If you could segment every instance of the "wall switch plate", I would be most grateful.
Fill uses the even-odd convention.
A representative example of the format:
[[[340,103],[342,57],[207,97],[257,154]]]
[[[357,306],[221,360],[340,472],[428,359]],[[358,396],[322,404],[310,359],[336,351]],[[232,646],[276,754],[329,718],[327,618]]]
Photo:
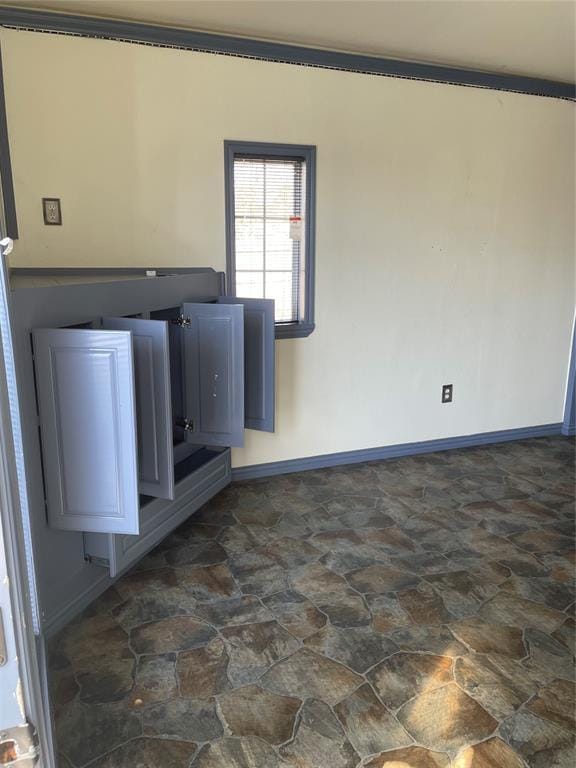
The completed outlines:
[[[446,384],[442,386],[442,394],[441,403],[448,403],[452,402],[453,398],[453,384]]]
[[[44,225],[62,225],[61,206],[59,198],[42,198],[42,202],[44,221]]]

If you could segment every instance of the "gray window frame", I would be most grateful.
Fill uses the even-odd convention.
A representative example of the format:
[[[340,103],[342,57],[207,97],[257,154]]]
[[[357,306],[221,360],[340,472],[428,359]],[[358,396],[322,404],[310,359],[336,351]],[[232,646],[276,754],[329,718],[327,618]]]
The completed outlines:
[[[316,176],[316,147],[312,145],[285,144],[226,140],[224,144],[225,166],[226,253],[227,295],[235,296],[235,282],[236,262],[235,258],[234,185],[234,157],[238,154],[249,154],[261,157],[271,157],[302,158],[306,163],[306,201],[307,209],[305,213],[305,249],[306,261],[304,275],[304,312],[302,318],[296,323],[275,323],[275,338],[306,338],[315,330],[314,313],[315,283]]]

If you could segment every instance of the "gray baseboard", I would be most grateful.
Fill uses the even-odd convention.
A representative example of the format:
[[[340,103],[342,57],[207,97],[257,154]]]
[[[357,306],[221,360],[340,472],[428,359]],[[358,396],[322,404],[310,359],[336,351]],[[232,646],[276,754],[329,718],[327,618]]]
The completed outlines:
[[[348,464],[358,463],[470,447],[562,434],[562,423],[542,425],[424,441],[400,444],[321,455],[255,465],[232,468],[232,480],[246,480]]]

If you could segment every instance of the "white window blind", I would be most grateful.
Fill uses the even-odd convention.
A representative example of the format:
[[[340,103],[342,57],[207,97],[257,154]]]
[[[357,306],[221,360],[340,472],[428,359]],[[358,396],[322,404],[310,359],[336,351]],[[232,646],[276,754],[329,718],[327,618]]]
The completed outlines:
[[[303,298],[305,259],[305,218],[306,162],[304,158],[270,157],[236,154],[233,162],[235,278],[236,296],[275,299],[276,323],[293,323],[300,321]],[[300,216],[300,228],[297,221],[290,221]]]

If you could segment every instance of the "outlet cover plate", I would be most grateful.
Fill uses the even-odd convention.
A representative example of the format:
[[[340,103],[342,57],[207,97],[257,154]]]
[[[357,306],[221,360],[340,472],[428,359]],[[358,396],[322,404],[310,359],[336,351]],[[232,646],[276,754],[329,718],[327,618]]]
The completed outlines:
[[[42,198],[42,203],[44,222],[45,225],[62,225],[61,206],[59,198]]]
[[[442,386],[442,395],[441,399],[442,403],[451,403],[453,399],[453,384],[446,384]]]

